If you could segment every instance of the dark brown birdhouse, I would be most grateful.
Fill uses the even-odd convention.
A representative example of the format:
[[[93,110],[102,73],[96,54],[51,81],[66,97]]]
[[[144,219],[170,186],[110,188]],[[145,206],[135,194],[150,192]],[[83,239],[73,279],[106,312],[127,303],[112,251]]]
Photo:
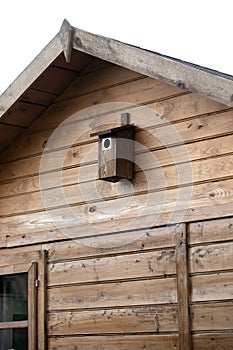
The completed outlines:
[[[99,179],[112,182],[117,182],[120,180],[125,179],[132,180],[134,171],[134,141],[133,143],[134,135],[134,125],[128,124],[118,127],[91,134],[92,137],[98,135],[99,139],[98,147],[98,151]]]

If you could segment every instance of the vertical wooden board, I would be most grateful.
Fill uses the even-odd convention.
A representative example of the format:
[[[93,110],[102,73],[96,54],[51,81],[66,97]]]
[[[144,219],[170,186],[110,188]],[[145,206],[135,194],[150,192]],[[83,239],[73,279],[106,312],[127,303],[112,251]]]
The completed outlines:
[[[193,336],[193,350],[232,350],[233,348],[233,333],[212,333],[210,332],[206,334],[197,334]]]
[[[177,226],[176,249],[176,261],[177,283],[177,291],[178,313],[178,317],[179,339],[179,350],[191,350],[191,327],[190,323],[189,302],[190,289],[189,284],[188,258],[187,239],[187,232],[185,224],[181,224]]]
[[[28,348],[31,350],[37,350],[37,297],[36,283],[37,275],[37,263],[33,262],[29,270],[28,271]]]
[[[138,336],[140,335],[130,336],[100,336],[92,337],[88,336],[84,337],[61,337],[49,338],[49,350],[115,350],[143,350],[141,349],[150,350],[177,350],[177,336],[173,334],[171,335],[146,335]]]
[[[38,350],[46,350],[47,348],[47,260],[47,253],[45,250],[41,250],[40,253],[40,258],[38,262],[39,272],[39,279],[38,302],[39,307],[38,310],[38,321],[39,319],[38,326]]]

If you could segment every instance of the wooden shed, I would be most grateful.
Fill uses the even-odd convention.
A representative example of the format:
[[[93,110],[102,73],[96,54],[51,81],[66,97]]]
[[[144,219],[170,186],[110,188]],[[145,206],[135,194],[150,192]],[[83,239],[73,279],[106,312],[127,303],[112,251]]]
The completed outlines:
[[[220,350],[233,349],[233,94],[233,77],[221,73],[74,28],[65,20],[60,31],[45,48],[0,97],[0,350],[130,350]],[[122,126],[123,124],[134,124],[133,154],[134,158],[133,179],[113,182],[98,178],[98,136]],[[108,149],[111,144],[109,140],[105,145]]]

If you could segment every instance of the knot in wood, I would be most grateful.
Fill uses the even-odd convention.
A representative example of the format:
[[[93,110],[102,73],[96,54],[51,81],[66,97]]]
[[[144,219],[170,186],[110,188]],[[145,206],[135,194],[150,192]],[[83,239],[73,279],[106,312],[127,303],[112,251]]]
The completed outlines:
[[[82,47],[83,47],[83,45],[81,40],[78,36],[77,38],[76,36],[75,41],[77,45],[77,46]]]
[[[89,208],[89,212],[92,213],[94,213],[97,209],[97,207],[95,206],[93,206]]]
[[[178,81],[177,84],[178,87],[182,89],[185,89],[185,85],[182,81]]]

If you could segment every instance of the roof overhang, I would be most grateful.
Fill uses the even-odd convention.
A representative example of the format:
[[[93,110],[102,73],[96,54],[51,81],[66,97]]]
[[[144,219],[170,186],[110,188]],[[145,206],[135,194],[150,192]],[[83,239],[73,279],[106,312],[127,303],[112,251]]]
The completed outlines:
[[[34,86],[42,76],[47,74],[49,67],[59,60],[60,56],[64,54],[67,63],[65,69],[72,71],[72,67],[69,62],[72,61],[72,57],[76,52],[79,57],[84,56],[86,60],[94,57],[129,69],[150,77],[161,80],[196,93],[224,104],[233,108],[233,77],[229,75],[224,74],[185,62],[136,47],[105,37],[94,34],[72,27],[65,19],[59,32],[32,62],[16,79],[6,90],[0,97],[0,124],[7,124],[7,117],[9,113],[18,101],[27,95],[32,86]],[[67,78],[63,88],[65,89],[70,81]],[[81,62],[82,70],[85,65],[82,57]]]

